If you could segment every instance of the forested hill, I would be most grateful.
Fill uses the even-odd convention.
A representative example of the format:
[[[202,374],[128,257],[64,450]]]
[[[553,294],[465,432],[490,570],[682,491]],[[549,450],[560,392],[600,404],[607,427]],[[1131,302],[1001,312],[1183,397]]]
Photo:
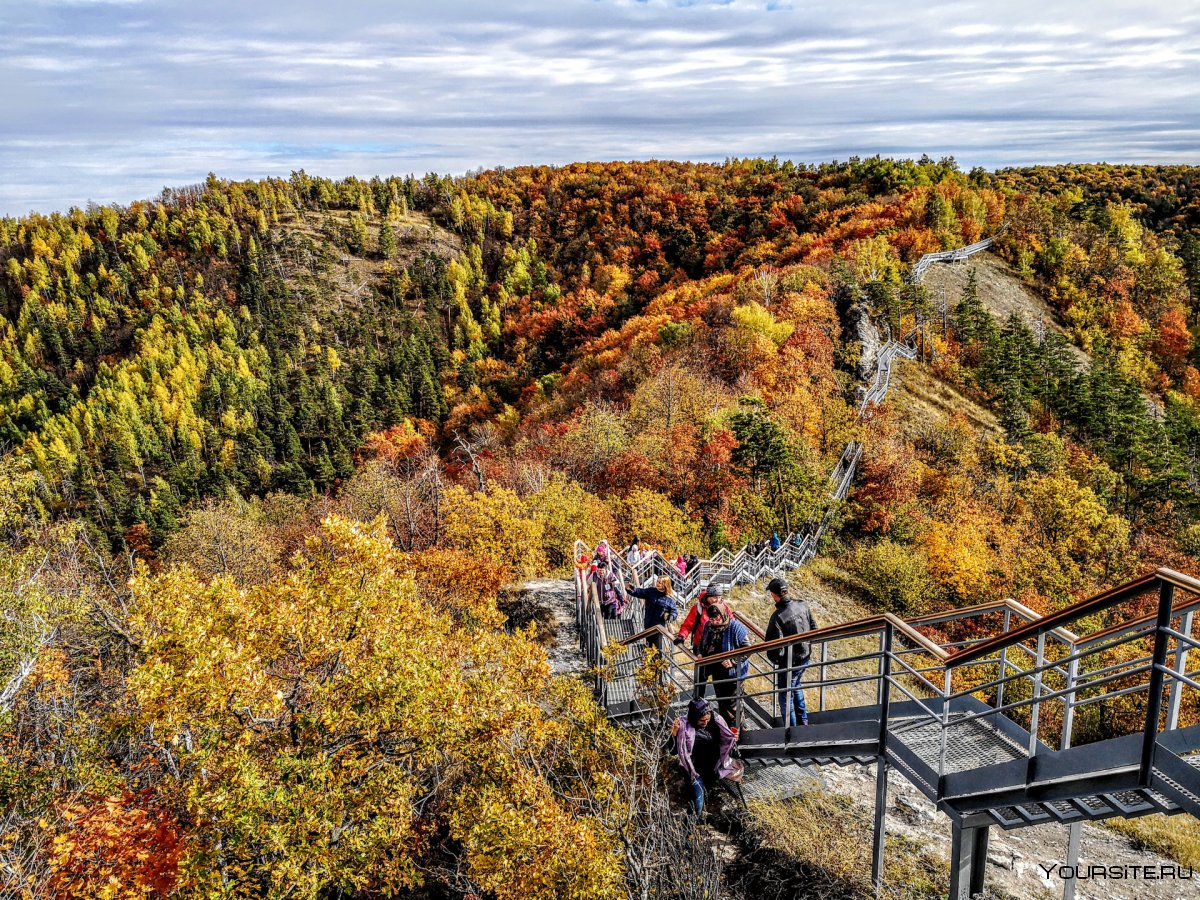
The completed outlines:
[[[602,495],[649,487],[698,512],[707,540],[721,541],[804,515],[810,504],[778,477],[768,510],[731,512],[729,492],[681,476],[730,453],[762,478],[782,451],[749,447],[743,438],[772,421],[799,469],[814,472],[848,426],[848,365],[858,351],[840,330],[852,300],[864,293],[877,321],[894,326],[933,314],[930,298],[901,280],[906,267],[926,252],[971,242],[1009,222],[1000,250],[1050,299],[1074,339],[1103,362],[1089,385],[1034,371],[1059,366],[1015,345],[1034,338],[972,320],[970,304],[956,332],[942,331],[938,352],[967,363],[964,376],[999,405],[1018,432],[1050,416],[1103,445],[1118,430],[1145,437],[1111,462],[1122,478],[1187,485],[1194,476],[1193,406],[1200,389],[1193,351],[1197,260],[1193,169],[1081,167],[961,174],[952,162],[872,160],[816,167],[756,159],[707,165],[658,162],[496,170],[457,179],[436,177],[334,182],[295,172],[289,179],[235,184],[217,179],[130,205],[0,221],[0,435],[7,461],[36,477],[30,500],[44,517],[83,515],[120,540],[155,546],[177,529],[186,505],[206,496],[306,495],[338,488],[368,455],[366,436],[399,427],[414,429],[454,465],[497,457],[497,447],[561,470]],[[752,405],[718,423],[667,412],[669,440],[641,407],[672,360],[714,378],[707,388]],[[629,406],[628,441],[608,459],[568,460],[563,436],[604,427],[604,414]],[[1115,409],[1140,392],[1150,392],[1169,410],[1170,436],[1129,410]],[[1172,462],[1167,473],[1135,470],[1135,455],[1153,470],[1153,453]],[[1051,402],[1066,385],[1070,409]]]
[[[1192,170],[1082,167],[962,174],[952,162],[873,160],[809,167],[769,161],[609,163],[486,171],[455,179],[209,181],[131,205],[0,220],[0,888],[2,896],[379,897],[611,898],[684,894],[678,874],[706,871],[722,856],[681,829],[661,787],[661,741],[640,746],[608,724],[582,680],[551,677],[540,635],[502,612],[501,588],[527,576],[570,572],[573,540],[640,541],[674,557],[786,534],[828,508],[828,474],[849,440],[863,444],[856,481],[825,535],[815,567],[870,608],[912,615],[1014,597],[1042,614],[1159,565],[1200,572],[1200,305]],[[969,243],[998,234],[990,271],[1044,300],[1059,328],[993,318],[970,277],[957,297],[936,296],[905,277],[922,254]],[[858,418],[859,366],[887,332],[913,335],[920,360],[903,365],[888,402]],[[1145,719],[1136,693],[1079,718],[1090,739]],[[717,872],[686,889],[737,896]],[[914,896],[941,896],[916,885],[911,869],[892,878]],[[874,896],[849,884],[840,859],[837,895]]]

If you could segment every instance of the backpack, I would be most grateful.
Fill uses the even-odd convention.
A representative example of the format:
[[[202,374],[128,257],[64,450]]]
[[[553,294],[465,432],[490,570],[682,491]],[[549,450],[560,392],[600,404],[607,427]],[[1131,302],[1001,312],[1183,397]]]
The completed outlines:
[[[614,619],[619,618],[624,612],[626,600],[618,585],[616,578],[611,574],[604,574],[602,577],[600,595],[601,611],[603,618]]]

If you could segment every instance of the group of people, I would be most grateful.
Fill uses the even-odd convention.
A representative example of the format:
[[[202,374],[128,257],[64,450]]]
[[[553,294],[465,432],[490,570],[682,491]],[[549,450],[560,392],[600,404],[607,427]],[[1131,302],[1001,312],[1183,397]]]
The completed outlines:
[[[723,778],[736,777],[741,765],[732,757],[737,740],[737,700],[749,671],[750,632],[727,605],[725,585],[715,580],[706,587],[683,618],[673,642],[678,646],[689,642],[698,664],[693,698],[685,714],[672,723],[671,749],[678,754],[679,766],[689,786],[689,800],[698,814],[703,808],[705,795]],[[595,586],[604,617],[620,618],[632,596],[643,601],[643,630],[669,625],[680,613],[672,577],[663,573],[647,584],[627,590],[619,573],[616,555],[606,541],[600,541],[591,558],[582,558],[576,562]],[[806,641],[793,641],[766,651],[773,666],[781,727],[808,726],[808,715],[802,681],[811,659],[811,644]],[[764,636],[767,643],[818,629],[809,602],[791,596],[785,579],[776,576],[766,587],[775,605]],[[626,562],[635,567],[644,553],[636,537],[624,553]],[[699,564],[695,555],[675,560],[682,579]],[[647,645],[662,652],[660,632],[647,636]],[[707,700],[708,683],[712,682],[715,704]],[[779,536],[774,533],[769,546],[778,550]]]
[[[745,552],[754,557],[761,555],[765,551],[769,550],[772,552],[779,550],[784,543],[777,532],[773,532],[769,539],[758,542],[751,542],[746,545]],[[801,540],[798,534],[793,539],[793,543],[798,546]]]
[[[690,789],[688,798],[697,814],[703,810],[705,796],[722,778],[740,778],[741,765],[732,756],[737,740],[736,699],[749,670],[747,656],[735,652],[750,647],[748,629],[731,614],[721,583],[710,584],[681,623],[675,642],[680,645],[689,640],[699,663],[694,696],[685,714],[673,722],[671,744],[679,759],[679,766]],[[808,726],[808,714],[801,680],[811,660],[811,643],[806,641],[794,641],[766,651],[774,667],[781,727]],[[770,642],[818,629],[809,602],[791,597],[786,580],[776,577],[766,587],[775,604],[765,635],[765,641]],[[712,681],[717,700],[715,710],[706,698],[708,681]],[[714,662],[702,661],[717,654],[724,657]]]
[[[626,561],[631,568],[635,567],[655,552],[651,549],[643,548],[639,537],[635,536],[623,554]],[[694,553],[686,556],[678,555],[673,564],[680,577],[685,579],[699,564],[699,557]]]

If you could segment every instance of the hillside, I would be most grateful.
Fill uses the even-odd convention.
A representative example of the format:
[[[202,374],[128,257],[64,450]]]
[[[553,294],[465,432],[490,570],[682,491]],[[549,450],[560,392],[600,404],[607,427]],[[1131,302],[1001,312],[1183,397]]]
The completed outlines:
[[[821,547],[866,608],[910,615],[1010,596],[1048,612],[1158,564],[1200,571],[1200,374],[1187,214],[1153,215],[1120,200],[1082,204],[1035,173],[960,173],[952,162],[874,160],[812,166],[769,160],[571,164],[486,171],[459,178],[209,180],[141,203],[0,221],[0,675],[0,894],[85,897],[87,883],[128,885],[135,896],[298,896],[559,897],[687,896],[675,873],[705,871],[710,895],[736,894],[708,844],[691,840],[661,781],[661,744],[612,727],[578,679],[552,677],[548,652],[520,614],[506,584],[571,572],[574,539],[705,555],[803,528],[827,507],[829,471],[850,442],[862,442],[862,466]],[[978,289],[935,326],[930,293],[905,278],[919,256],[1000,232],[998,259],[976,262]],[[858,416],[856,322],[864,315],[896,335],[913,332],[918,361],[897,366],[898,394]],[[1051,315],[1091,356],[1085,367],[1056,328],[1040,334],[1004,311]],[[1137,719],[1136,706],[1120,704],[1086,724],[1092,739]],[[831,593],[830,618],[862,611]],[[1146,410],[1146,391],[1163,398],[1162,415]],[[1182,721],[1200,721],[1190,697]]]
[[[976,279],[979,298],[984,308],[999,322],[1004,322],[1014,315],[1034,332],[1051,330],[1068,337],[1058,314],[1045,299],[1033,290],[1007,262],[990,252],[975,255],[960,263],[935,265],[926,274],[923,280],[937,306],[944,299],[951,314],[955,312],[965,292],[972,272]],[[1081,364],[1088,359],[1086,352],[1072,344],[1070,351]]]

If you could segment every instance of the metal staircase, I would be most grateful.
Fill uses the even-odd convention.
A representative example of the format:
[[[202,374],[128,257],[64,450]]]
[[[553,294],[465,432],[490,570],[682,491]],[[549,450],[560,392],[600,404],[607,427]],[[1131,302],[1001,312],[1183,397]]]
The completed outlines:
[[[983,891],[989,830],[1059,822],[1069,827],[1067,867],[1076,869],[1082,822],[1155,813],[1200,815],[1200,667],[1188,669],[1191,650],[1200,646],[1193,627],[1200,602],[1200,580],[1164,568],[1045,617],[1011,600],[910,619],[880,615],[768,643],[756,623],[738,616],[758,641],[748,650],[696,659],[661,626],[639,632],[642,606],[635,599],[621,619],[603,619],[596,585],[586,565],[593,551],[577,541],[576,599],[582,647],[595,676],[596,694],[612,719],[630,723],[681,712],[702,683],[701,668],[744,656],[750,665],[735,700],[740,756],[751,764],[877,764],[873,879],[881,884],[888,773],[898,771],[950,818],[953,828],[949,898],[963,900]],[[612,553],[618,577],[627,584],[643,584],[664,573],[672,577],[677,598],[688,604],[710,583],[731,587],[802,566],[811,559],[839,501],[845,499],[861,457],[861,443],[850,441],[830,474],[828,506],[820,521],[789,535],[778,549],[722,550],[681,577],[674,564],[652,551],[634,565]],[[803,679],[809,710],[809,726],[782,727],[780,713],[788,701],[774,680],[802,667],[790,664],[795,645],[803,641],[813,646]],[[916,358],[915,335],[882,347],[873,383],[863,390],[858,419],[886,397],[895,358]],[[966,247],[924,256],[911,271],[916,282],[933,262],[962,260],[992,245],[991,238]],[[782,649],[790,662],[779,670],[766,654]],[[647,639],[654,636],[665,653],[647,654]],[[1064,897],[1074,897],[1075,881],[1065,881]]]
[[[982,890],[989,828],[1061,823],[1070,826],[1069,852],[1077,853],[1082,821],[1156,813],[1200,815],[1200,668],[1187,662],[1192,649],[1200,646],[1193,624],[1200,601],[1200,581],[1166,568],[1043,618],[1012,600],[908,620],[881,615],[767,643],[753,623],[747,623],[758,640],[749,650],[696,659],[661,627],[616,637],[636,620],[603,620],[593,585],[583,572],[576,580],[580,625],[595,649],[596,692],[612,719],[627,722],[680,713],[694,694],[701,667],[744,656],[750,665],[735,702],[740,754],[746,760],[827,764],[878,763],[875,877],[882,874],[883,819],[889,770],[897,770],[952,820],[954,837],[950,898],[966,898]],[[808,727],[780,727],[781,701],[768,651],[793,648],[802,639],[813,647],[803,682],[810,710]],[[666,651],[640,676],[647,638],[655,634]],[[1068,629],[1079,623],[1092,629],[1080,635]]]

